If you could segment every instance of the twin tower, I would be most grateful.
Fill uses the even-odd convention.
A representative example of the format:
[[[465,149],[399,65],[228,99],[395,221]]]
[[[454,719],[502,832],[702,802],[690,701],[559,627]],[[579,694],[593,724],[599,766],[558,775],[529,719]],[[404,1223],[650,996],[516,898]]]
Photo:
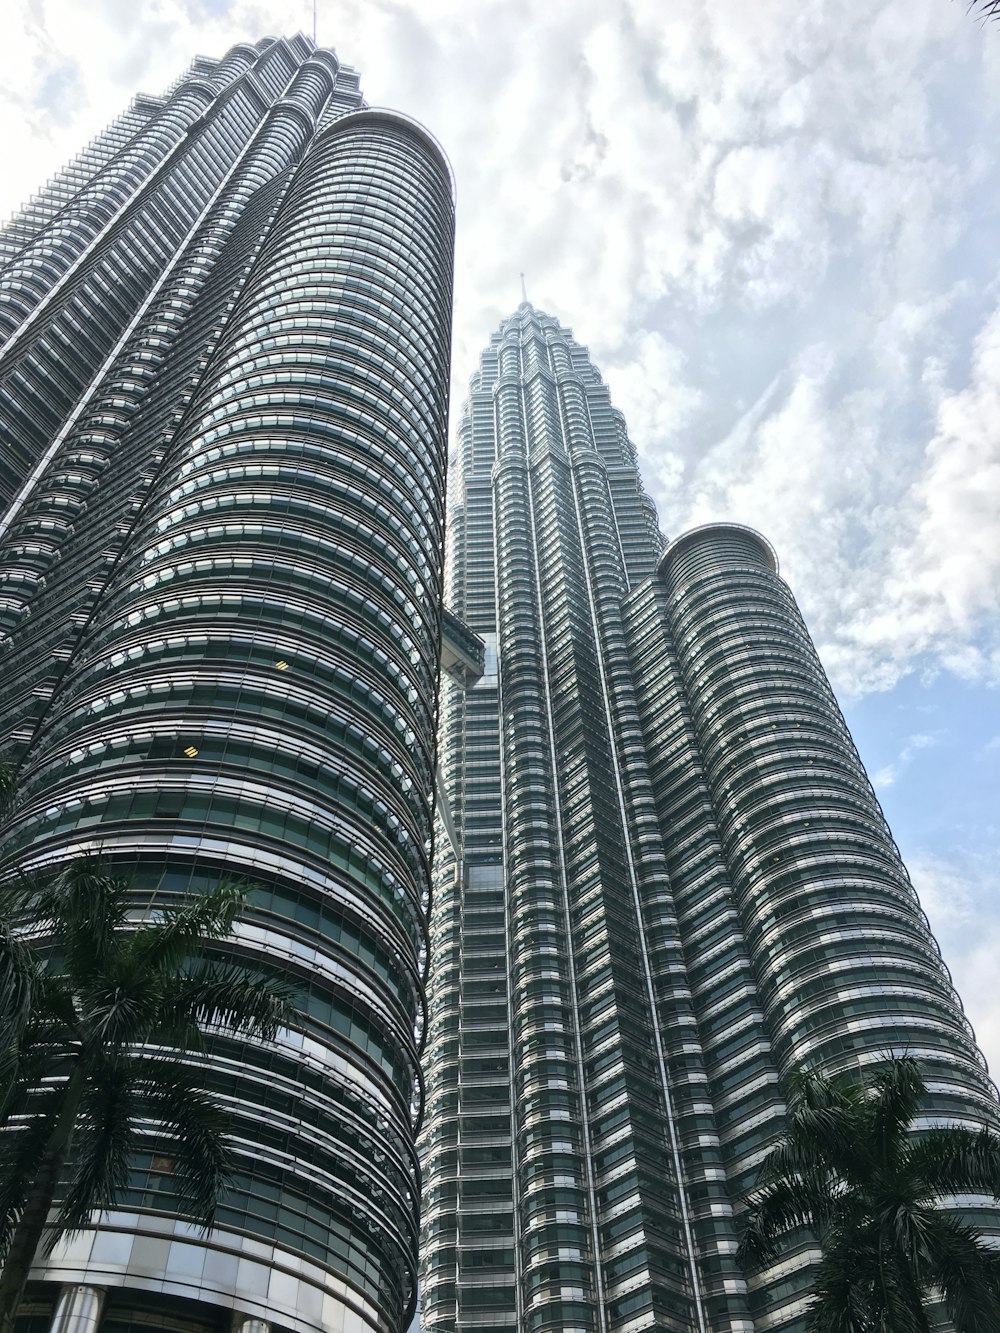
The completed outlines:
[[[365,107],[354,72],[303,36],[236,46],[222,61],[199,59],[164,97],[139,97],[0,233],[0,742],[19,773],[19,796],[0,841],[5,875],[95,854],[134,883],[137,909],[234,876],[252,885],[251,908],[226,947],[237,961],[281,969],[298,994],[295,1023],[262,1048],[209,1036],[199,1075],[230,1112],[239,1169],[209,1234],[178,1217],[169,1145],[150,1124],[118,1206],[38,1260],[22,1327],[76,1333],[404,1333],[420,1296],[422,1328],[447,1333],[758,1333],[799,1330],[817,1254],[808,1234],[750,1282],[736,1264],[739,1203],[784,1124],[783,1077],[795,1065],[857,1072],[905,1050],[924,1065],[933,1120],[997,1125],[997,1095],[803,622],[768,544],[750,529],[720,524],[664,541],[622,418],[587,353],[557,321],[524,303],[494,333],[473,378],[453,454],[445,557],[445,497],[454,204],[448,164],[432,138],[405,117]],[[995,1205],[967,1197],[962,1206],[981,1230],[1000,1234]]]

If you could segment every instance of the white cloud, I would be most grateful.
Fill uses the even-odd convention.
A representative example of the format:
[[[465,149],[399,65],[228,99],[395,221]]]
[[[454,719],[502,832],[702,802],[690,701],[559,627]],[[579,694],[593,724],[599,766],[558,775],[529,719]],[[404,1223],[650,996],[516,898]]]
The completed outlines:
[[[939,731],[934,733],[914,734],[909,737],[894,761],[882,767],[873,774],[871,780],[876,789],[883,789],[892,786],[920,752],[940,744],[944,733]]]
[[[913,496],[918,516],[916,539],[909,560],[905,562],[899,578],[915,582],[921,596],[951,622],[947,627],[957,634],[968,631],[976,617],[997,612],[1000,593],[1000,329],[1000,307],[990,317],[975,341],[971,379],[964,390],[942,398],[937,411],[937,429],[925,452],[926,465],[914,487]]]
[[[1000,41],[942,0],[879,0],[862,14],[847,0],[803,7],[790,0],[674,0],[564,0],[541,7],[524,0],[346,0],[320,9],[320,35],[361,71],[368,98],[421,117],[443,142],[454,163],[460,196],[454,358],[456,405],[491,328],[517,304],[522,269],[533,301],[563,318],[591,348],[627,418],[668,530],[723,515],[759,527],[773,540],[838,687],[853,693],[887,686],[914,666],[999,679],[1000,644],[987,627],[997,609],[1000,477],[996,422],[1000,353],[994,238],[1000,225]],[[258,2],[18,0],[8,17],[0,128],[7,148],[0,209],[14,205],[142,88],[162,89],[198,51],[220,55],[233,41],[311,25],[311,5]]]
[[[927,853],[910,859],[911,878],[940,945],[942,953],[995,1080],[1000,1077],[1000,1010],[996,1003],[997,959],[1000,955],[1000,911],[997,904],[997,874],[995,858],[967,853],[954,861]]]
[[[676,490],[682,487],[684,462],[680,447],[684,435],[704,405],[704,396],[687,379],[684,352],[657,331],[644,331],[622,348],[622,360],[606,362],[603,369],[614,390],[616,399],[627,398],[629,405],[628,426],[633,439],[647,444],[640,460],[646,486],[664,490]],[[648,448],[649,441],[655,441],[655,449]]]

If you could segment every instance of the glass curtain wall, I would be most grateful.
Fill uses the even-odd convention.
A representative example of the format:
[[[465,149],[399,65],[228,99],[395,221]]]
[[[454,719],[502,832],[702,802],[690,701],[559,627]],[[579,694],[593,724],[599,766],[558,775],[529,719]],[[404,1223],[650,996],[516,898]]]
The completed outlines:
[[[932,1090],[928,1115],[973,1125],[998,1123],[996,1092],[790,592],[764,539],[726,524],[663,541],[626,430],[589,355],[557,321],[524,303],[494,334],[473,378],[459,432],[450,513],[448,563],[449,602],[488,643],[487,673],[470,689],[448,681],[442,692],[440,759],[458,841],[436,857],[430,972],[422,1280],[423,1328],[587,1333],[800,1331],[816,1246],[804,1235],[749,1285],[736,1264],[737,1211],[763,1154],[783,1129],[782,1075],[805,1060],[828,1072],[865,1070],[894,1050],[922,1059]],[[995,1234],[1000,1217],[989,1200],[963,1200],[978,1225]]]
[[[450,170],[434,140],[405,117],[364,107],[355,73],[303,37],[237,47],[221,62],[199,61],[160,104],[142,100],[54,183],[48,210],[32,206],[7,231],[17,250],[0,277],[13,327],[0,355],[0,428],[6,447],[0,711],[7,751],[18,767],[18,801],[0,842],[3,870],[53,868],[86,853],[133,880],[139,910],[233,877],[251,884],[250,910],[223,951],[235,961],[284,975],[296,988],[296,1019],[270,1046],[251,1048],[213,1035],[193,1061],[231,1113],[238,1170],[207,1238],[175,1216],[170,1148],[149,1132],[120,1208],[40,1262],[32,1296],[43,1315],[60,1289],[104,1288],[107,1325],[154,1329],[249,1320],[248,1329],[401,1331],[414,1312],[419,1179],[414,1140],[423,1100],[419,1061],[434,790],[454,211]]]

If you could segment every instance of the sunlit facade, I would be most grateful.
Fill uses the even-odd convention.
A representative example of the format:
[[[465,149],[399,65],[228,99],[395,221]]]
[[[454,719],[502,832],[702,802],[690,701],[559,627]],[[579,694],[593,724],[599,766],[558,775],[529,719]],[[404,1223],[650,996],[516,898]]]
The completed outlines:
[[[737,1264],[738,1209],[763,1154],[783,1128],[782,1074],[802,1062],[830,1071],[866,1069],[890,1051],[916,1054],[929,1076],[931,1115],[971,1125],[998,1122],[997,1095],[799,612],[766,540],[733,524],[703,528],[664,542],[624,424],[587,353],[558,322],[524,303],[494,334],[473,379],[458,438],[449,517],[448,602],[487,643],[486,672],[471,688],[448,680],[442,694],[440,761],[455,840],[438,839],[431,930],[424,1161],[422,1328],[427,1331],[515,1330],[519,1333],[748,1333],[800,1329],[816,1249],[807,1236],[749,1285]],[[991,1201],[963,1201],[977,1224],[997,1235],[1000,1216]]]
[[[0,673],[0,739],[19,769],[19,799],[0,843],[2,868],[51,866],[88,852],[135,880],[138,904],[236,876],[252,884],[251,909],[229,949],[238,961],[275,968],[295,984],[301,1007],[294,1026],[266,1049],[213,1039],[203,1058],[205,1082],[232,1111],[238,1171],[208,1237],[173,1216],[170,1148],[151,1135],[120,1207],[37,1265],[23,1327],[111,1331],[241,1329],[246,1333],[400,1333],[414,1313],[419,1182],[413,1135],[423,1102],[419,1063],[434,785],[454,216],[451,174],[434,140],[405,117],[364,107],[355,72],[302,36],[237,46],[221,61],[200,59],[163,98],[140,97],[3,232],[0,278]]]

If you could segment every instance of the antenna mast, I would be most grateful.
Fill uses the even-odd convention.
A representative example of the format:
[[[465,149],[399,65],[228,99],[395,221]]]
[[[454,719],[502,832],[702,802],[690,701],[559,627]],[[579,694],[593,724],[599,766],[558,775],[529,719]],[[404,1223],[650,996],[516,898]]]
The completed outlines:
[[[317,45],[317,0],[313,0],[313,35],[314,45]]]

